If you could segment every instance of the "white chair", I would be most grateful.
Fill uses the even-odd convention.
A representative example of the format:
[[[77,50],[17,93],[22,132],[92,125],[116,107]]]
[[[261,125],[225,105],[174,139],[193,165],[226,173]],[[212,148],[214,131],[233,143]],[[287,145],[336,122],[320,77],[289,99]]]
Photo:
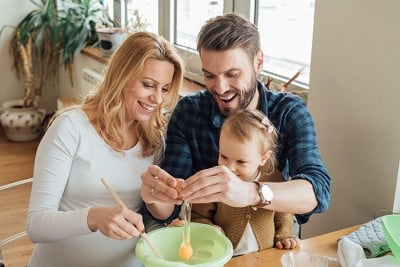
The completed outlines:
[[[3,258],[2,249],[8,244],[23,237],[27,236],[27,235],[26,231],[23,231],[16,233],[0,241],[0,267],[4,267],[5,265],[3,261]],[[30,183],[32,182],[32,178],[27,178],[29,179],[26,179],[7,184],[0,186],[0,193],[5,190],[9,188],[12,188],[23,184]]]

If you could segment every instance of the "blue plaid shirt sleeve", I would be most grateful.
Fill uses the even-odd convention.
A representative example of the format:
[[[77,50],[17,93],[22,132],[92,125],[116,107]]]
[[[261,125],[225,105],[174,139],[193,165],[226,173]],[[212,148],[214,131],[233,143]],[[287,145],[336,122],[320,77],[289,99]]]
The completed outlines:
[[[168,125],[165,155],[160,167],[177,178],[188,178],[192,173],[192,157],[189,142],[195,142],[195,140],[187,140],[188,137],[185,132],[193,124],[190,111],[188,111],[186,100],[181,100],[176,107],[170,118]]]
[[[196,94],[182,98],[179,102],[171,116],[168,126],[166,144],[165,157],[160,166],[174,177],[185,179],[200,170],[206,169],[217,165],[218,153],[219,131],[223,120],[219,115],[215,115],[216,108],[212,97],[207,91],[202,91]]]
[[[273,108],[269,111],[269,115],[279,131],[279,149],[278,154],[279,168],[287,179],[303,179],[309,181],[312,185],[318,202],[317,206],[311,213],[296,215],[299,223],[303,223],[307,222],[311,214],[327,211],[330,201],[330,189],[331,179],[324,164],[321,159],[318,147],[314,123],[305,103],[297,96],[288,94],[283,96],[279,96],[279,101],[273,97],[269,96],[268,101],[276,101],[274,105],[268,105]]]
[[[163,158],[160,164],[160,167],[173,176],[177,178],[187,178],[190,174],[192,164],[190,158],[190,147],[186,140],[184,129],[186,124],[187,116],[185,104],[181,101],[180,101],[171,115],[168,125],[167,133],[166,146]],[[169,224],[171,221],[179,216],[180,209],[180,205],[176,205],[174,210],[170,216],[166,220],[161,220],[153,217],[144,204],[143,210],[144,214],[143,215],[144,218],[152,218],[162,224]]]
[[[216,156],[218,149],[216,145],[220,135],[214,133],[220,129],[211,130],[210,128],[214,128],[209,119],[209,114],[211,102],[209,97],[205,96],[206,93],[200,92],[199,94],[189,97],[185,97],[180,100],[172,113],[168,124],[165,153],[162,161],[160,167],[173,176],[177,178],[181,178],[185,179],[194,174],[196,171],[217,165]],[[179,206],[176,206],[174,213],[165,221],[167,222],[179,215]],[[203,123],[203,127],[199,126]]]

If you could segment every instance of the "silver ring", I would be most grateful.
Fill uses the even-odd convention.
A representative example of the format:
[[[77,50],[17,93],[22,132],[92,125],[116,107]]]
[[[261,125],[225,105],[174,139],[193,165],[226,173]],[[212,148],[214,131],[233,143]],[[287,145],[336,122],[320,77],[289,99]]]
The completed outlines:
[[[155,190],[156,192],[155,188],[152,188],[150,192],[152,196],[153,194],[154,196]]]

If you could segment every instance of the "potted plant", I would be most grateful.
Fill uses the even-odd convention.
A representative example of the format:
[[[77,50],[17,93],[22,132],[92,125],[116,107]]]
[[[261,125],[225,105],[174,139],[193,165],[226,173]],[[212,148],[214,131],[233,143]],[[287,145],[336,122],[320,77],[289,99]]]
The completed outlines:
[[[74,56],[80,52],[86,45],[95,43],[97,39],[95,28],[96,24],[103,23],[106,19],[98,0],[30,0],[38,7],[25,16],[17,26],[6,25],[1,28],[0,35],[5,29],[10,28],[14,31],[10,45],[13,57],[13,66],[19,79],[25,79],[24,98],[20,100],[14,100],[4,103],[0,120],[7,138],[14,141],[25,141],[37,138],[40,133],[40,126],[44,118],[44,110],[35,111],[39,105],[41,95],[44,88],[54,87],[58,81],[58,73],[62,64],[68,71],[71,83],[73,84],[72,68]]]
[[[112,55],[112,54],[122,43],[127,37],[129,33],[133,32],[142,31],[146,30],[148,24],[144,18],[139,14],[139,10],[135,9],[131,18],[127,22],[124,28],[116,21],[108,18],[108,23],[101,25],[97,28],[97,32],[99,40],[99,45],[103,55],[107,57]],[[104,9],[106,14],[108,14],[106,6]]]
[[[127,24],[127,28],[134,32],[140,31],[144,31],[147,29],[148,25],[148,23],[146,19],[140,14],[138,9],[135,9],[133,12],[132,17],[128,20]]]

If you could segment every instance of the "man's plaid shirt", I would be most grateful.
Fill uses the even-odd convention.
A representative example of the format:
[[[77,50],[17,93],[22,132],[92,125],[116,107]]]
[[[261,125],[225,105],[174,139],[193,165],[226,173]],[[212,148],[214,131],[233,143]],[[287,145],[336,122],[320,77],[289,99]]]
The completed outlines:
[[[279,134],[278,141],[279,145],[277,156],[279,168],[286,180],[293,179],[304,179],[309,181],[313,186],[319,204],[311,213],[296,216],[299,223],[306,223],[312,213],[323,212],[328,208],[330,200],[330,177],[320,157],[316,140],[316,134],[314,124],[310,114],[303,100],[299,97],[290,93],[274,92],[267,90],[262,84],[258,82],[259,97],[259,108],[271,121],[277,129]],[[168,125],[165,156],[161,164],[162,168],[175,177],[180,178],[187,178],[200,170],[212,167],[217,165],[220,128],[224,119],[221,115],[217,105],[211,94],[206,91],[200,91],[195,94],[187,96],[181,99],[172,114]]]

